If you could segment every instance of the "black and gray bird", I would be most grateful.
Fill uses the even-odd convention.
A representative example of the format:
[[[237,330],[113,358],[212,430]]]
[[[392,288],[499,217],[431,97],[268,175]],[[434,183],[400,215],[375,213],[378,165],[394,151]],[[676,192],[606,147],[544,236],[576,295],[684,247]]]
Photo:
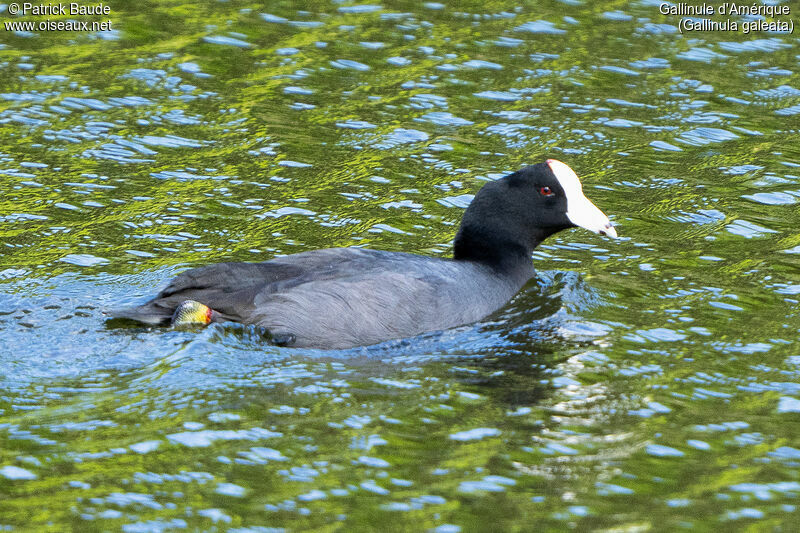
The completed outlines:
[[[429,331],[442,330],[478,321],[505,305],[535,273],[530,254],[544,239],[564,229],[577,226],[605,236],[616,237],[616,232],[606,215],[584,196],[579,178],[569,166],[551,158],[484,185],[467,208],[455,239],[452,259],[350,247],[315,250],[277,258],[261,263],[220,263],[188,270],[178,275],[155,298],[139,306],[110,312],[113,317],[130,319],[149,325],[161,325],[231,321],[263,327],[275,345],[336,349],[373,344],[388,340],[414,336]]]

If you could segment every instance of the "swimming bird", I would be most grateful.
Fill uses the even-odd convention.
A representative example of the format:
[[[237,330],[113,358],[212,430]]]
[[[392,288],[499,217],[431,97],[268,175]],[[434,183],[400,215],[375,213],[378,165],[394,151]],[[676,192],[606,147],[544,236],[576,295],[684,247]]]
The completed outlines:
[[[577,226],[605,236],[618,236],[608,217],[583,194],[581,182],[575,172],[566,164],[550,158],[482,186],[466,210],[454,241],[453,259],[352,247],[314,250],[276,258],[260,263],[227,262],[191,269],[178,274],[155,298],[139,306],[110,312],[114,316],[152,325],[178,325],[230,321],[262,327],[273,344],[284,346],[338,349],[369,345],[476,322],[502,307],[535,275],[530,253],[546,238],[562,230]]]

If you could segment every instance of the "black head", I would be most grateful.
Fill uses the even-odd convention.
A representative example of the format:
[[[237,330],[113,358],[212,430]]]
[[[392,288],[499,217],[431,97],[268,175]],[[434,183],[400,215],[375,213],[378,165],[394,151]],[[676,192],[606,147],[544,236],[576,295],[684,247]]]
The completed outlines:
[[[531,251],[543,240],[554,233],[571,227],[580,226],[597,233],[616,237],[616,232],[606,216],[583,195],[581,184],[577,176],[566,164],[552,160],[526,167],[497,181],[487,183],[478,193],[466,211],[455,241],[454,259],[475,260],[499,265],[510,260],[518,261],[521,257],[529,262]]]

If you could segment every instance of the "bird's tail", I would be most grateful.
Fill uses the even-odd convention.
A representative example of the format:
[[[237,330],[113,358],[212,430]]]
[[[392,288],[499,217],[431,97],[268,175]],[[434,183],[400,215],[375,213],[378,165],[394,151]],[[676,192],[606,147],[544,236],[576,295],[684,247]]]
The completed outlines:
[[[160,326],[169,325],[173,315],[173,310],[156,305],[152,301],[142,305],[133,307],[109,309],[103,312],[112,320],[130,320],[149,325]]]

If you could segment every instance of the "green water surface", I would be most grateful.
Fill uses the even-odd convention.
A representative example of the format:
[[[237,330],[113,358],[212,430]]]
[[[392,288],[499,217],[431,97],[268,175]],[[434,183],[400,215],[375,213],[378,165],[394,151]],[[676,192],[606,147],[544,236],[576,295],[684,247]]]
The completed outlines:
[[[679,32],[680,16],[663,16],[655,1],[426,2],[164,1],[111,3],[108,17],[10,15],[0,4],[0,21],[112,21],[111,31],[15,31],[0,27],[0,531],[465,531],[800,531],[800,354],[798,201],[800,197],[800,49],[795,33]],[[549,157],[565,161],[581,175],[587,195],[613,218],[620,240],[571,229],[543,243],[532,258],[540,274],[507,307],[478,324],[360,349],[328,352],[272,348],[254,330],[220,323],[201,331],[106,328],[103,308],[141,302],[183,268],[221,261],[259,261],[311,249],[353,245],[447,257],[463,209],[483,183]]]

